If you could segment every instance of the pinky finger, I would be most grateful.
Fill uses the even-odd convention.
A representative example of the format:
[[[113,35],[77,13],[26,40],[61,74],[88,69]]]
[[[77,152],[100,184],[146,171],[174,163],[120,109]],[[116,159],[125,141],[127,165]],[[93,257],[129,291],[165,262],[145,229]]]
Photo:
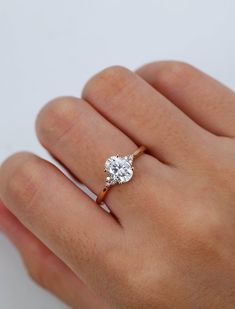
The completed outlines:
[[[64,302],[73,308],[79,309],[80,308],[86,309],[95,308],[106,308],[102,301],[91,291],[87,288],[77,276],[55,255],[44,245],[29,231],[19,222],[17,218],[8,211],[0,201],[0,231],[4,233],[18,249],[28,272],[31,278],[39,285],[52,293]]]

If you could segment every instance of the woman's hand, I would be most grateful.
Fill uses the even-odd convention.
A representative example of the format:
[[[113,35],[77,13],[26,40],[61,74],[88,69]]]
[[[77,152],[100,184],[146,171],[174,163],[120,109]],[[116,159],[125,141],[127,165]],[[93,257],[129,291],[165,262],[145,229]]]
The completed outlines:
[[[158,62],[143,67],[135,74],[122,67],[110,67],[92,78],[86,85],[81,99],[67,97],[56,99],[43,108],[38,117],[36,125],[38,137],[44,147],[68,169],[74,176],[96,194],[102,189],[105,177],[103,167],[106,158],[114,154],[126,155],[133,152],[138,145],[145,145],[148,151],[135,161],[135,171],[132,180],[126,184],[114,186],[105,199],[112,213],[107,213],[77,187],[53,165],[30,153],[18,153],[9,158],[0,168],[0,193],[2,201],[9,211],[2,206],[0,212],[0,226],[18,247],[33,278],[74,308],[214,308],[235,308],[235,93],[188,64],[173,62]]]

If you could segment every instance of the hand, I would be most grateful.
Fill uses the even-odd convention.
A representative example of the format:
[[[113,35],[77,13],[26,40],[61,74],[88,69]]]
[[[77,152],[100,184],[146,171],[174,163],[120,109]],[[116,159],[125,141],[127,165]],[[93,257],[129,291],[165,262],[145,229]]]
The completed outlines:
[[[78,179],[96,194],[102,189],[105,177],[102,167],[106,158],[114,154],[126,155],[134,151],[138,145],[145,145],[148,151],[136,160],[133,179],[126,184],[113,186],[105,200],[112,213],[107,213],[77,187],[53,165],[30,153],[18,153],[9,158],[2,166],[0,172],[0,193],[2,201],[9,210],[1,207],[1,226],[19,249],[33,278],[74,308],[214,308],[235,308],[235,105],[235,93],[188,64],[172,62],[159,62],[142,67],[136,74],[120,67],[108,68],[91,79],[86,86],[81,99],[67,97],[56,99],[43,108],[38,117],[36,126],[38,136],[42,144],[56,158]]]

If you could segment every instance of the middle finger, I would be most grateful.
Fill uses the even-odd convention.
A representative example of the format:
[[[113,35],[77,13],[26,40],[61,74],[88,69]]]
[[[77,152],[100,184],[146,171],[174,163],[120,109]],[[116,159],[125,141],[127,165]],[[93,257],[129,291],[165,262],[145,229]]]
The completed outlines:
[[[136,74],[122,67],[115,66],[106,69],[94,76],[86,85],[83,91],[83,97],[103,115],[111,122],[119,128],[134,141],[139,144],[144,143],[150,153],[154,156],[169,164],[177,166],[192,166],[192,161],[197,162],[202,150],[201,145],[207,143],[211,134],[198,125],[165,97],[158,92]]]

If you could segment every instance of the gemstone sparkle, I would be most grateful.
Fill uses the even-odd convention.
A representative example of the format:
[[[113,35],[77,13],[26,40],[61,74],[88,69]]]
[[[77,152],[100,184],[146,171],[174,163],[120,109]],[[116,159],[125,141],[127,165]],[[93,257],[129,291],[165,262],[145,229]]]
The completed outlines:
[[[105,171],[106,171],[108,175],[106,179],[106,183],[108,186],[116,184],[121,184],[127,182],[132,178],[133,174],[133,167],[132,165],[133,161],[133,157],[131,154],[130,156],[122,157],[116,156],[112,156],[106,160],[105,165]]]

